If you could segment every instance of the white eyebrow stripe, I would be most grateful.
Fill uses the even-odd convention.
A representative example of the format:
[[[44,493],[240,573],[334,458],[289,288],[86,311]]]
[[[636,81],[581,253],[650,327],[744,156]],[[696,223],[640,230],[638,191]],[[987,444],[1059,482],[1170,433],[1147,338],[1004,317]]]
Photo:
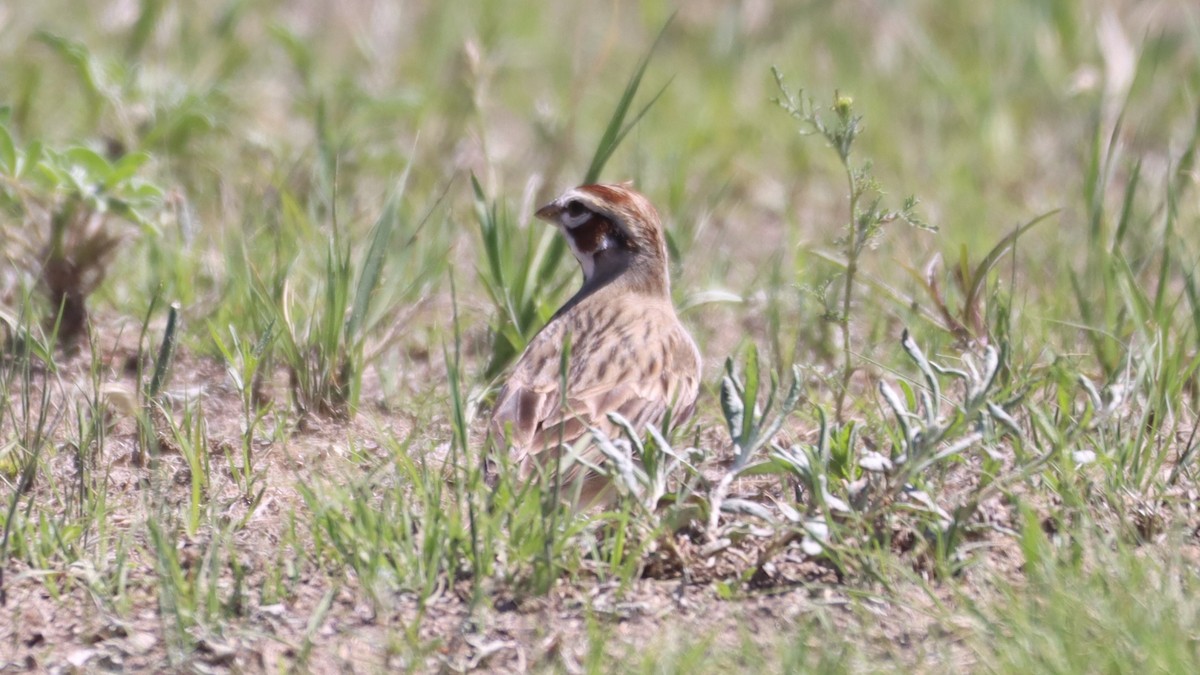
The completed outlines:
[[[589,221],[595,214],[590,210],[585,208],[578,216],[571,216],[568,211],[564,209],[561,214],[561,219],[564,226],[573,229]]]

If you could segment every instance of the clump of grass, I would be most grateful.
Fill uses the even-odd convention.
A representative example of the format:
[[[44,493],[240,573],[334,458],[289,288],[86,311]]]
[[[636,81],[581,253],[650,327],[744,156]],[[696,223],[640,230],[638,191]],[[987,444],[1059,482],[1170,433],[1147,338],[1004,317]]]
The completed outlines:
[[[1025,561],[1027,585],[1001,587],[999,598],[971,604],[974,628],[965,642],[981,661],[1000,672],[1021,672],[1029,669],[1059,672],[1151,670],[1161,672],[1191,672],[1200,666],[1200,652],[1191,628],[1200,617],[1195,591],[1199,582],[1194,567],[1178,555],[1187,545],[1182,543],[1164,556],[1148,556],[1120,545],[1098,540],[1102,534],[1084,529],[1080,545],[1056,547],[1036,517],[1028,513],[1021,531],[1021,551]],[[1087,550],[1087,560],[1081,560],[1077,552]]]
[[[63,420],[64,414],[53,405],[52,400],[60,384],[53,365],[54,343],[53,334],[47,335],[31,324],[28,312],[15,317],[15,328],[20,331],[20,339],[14,342],[15,352],[0,359],[0,429],[9,429],[11,434],[0,446],[0,480],[8,485],[7,497],[0,508],[4,508],[3,533],[0,542],[0,607],[6,602],[4,574],[10,557],[14,554],[27,556],[36,551],[40,538],[35,535],[27,543],[22,523],[29,524],[33,503],[31,494],[41,466],[42,455],[52,443],[52,439]],[[30,500],[24,514],[18,509],[24,499]],[[31,304],[27,301],[23,306],[28,310]]]
[[[401,335],[406,322],[374,310],[380,298],[389,251],[398,250],[406,263],[398,277],[388,280],[390,307],[410,311],[418,304],[425,280],[445,263],[442,257],[414,244],[437,204],[407,230],[408,238],[397,248],[391,243],[406,223],[401,209],[407,180],[403,178],[389,196],[371,231],[368,246],[356,263],[351,246],[334,209],[323,272],[312,295],[299,303],[285,274],[280,276],[282,282],[272,294],[260,289],[257,297],[270,305],[266,308],[279,330],[279,347],[288,372],[294,406],[301,416],[316,414],[345,418],[357,411],[364,369]],[[386,336],[371,345],[369,339],[385,326],[385,317],[394,319]],[[307,218],[299,209],[289,209],[290,217]]]
[[[489,202],[478,180],[472,176],[476,216],[487,264],[480,271],[480,278],[498,314],[493,329],[491,352],[484,376],[489,380],[503,372],[521,352],[537,330],[549,320],[555,308],[551,304],[569,283],[570,277],[562,272],[564,249],[561,239],[551,228],[517,227],[505,207],[493,201]]]
[[[47,590],[55,599],[82,587],[93,593],[100,603],[107,605],[117,591],[124,555],[124,541],[108,534],[112,514],[107,487],[108,466],[102,454],[108,426],[102,411],[101,358],[93,335],[88,368],[72,383],[55,362],[55,335],[44,333],[34,318],[32,291],[28,291],[13,325],[18,337],[0,360],[0,426],[9,437],[0,449],[0,482],[11,489],[0,508],[0,606],[7,600],[5,573],[17,569],[12,561],[20,561],[32,569],[52,571],[44,582]],[[97,573],[77,576],[58,572],[80,564]],[[69,459],[72,471],[66,476],[54,470],[64,456]],[[136,414],[136,403],[129,403]]]
[[[412,439],[385,438],[388,459],[365,476],[344,487],[318,480],[301,486],[301,492],[310,510],[318,557],[353,568],[374,600],[382,603],[394,592],[412,592],[422,604],[442,587],[464,580],[472,581],[472,606],[485,601],[489,589],[497,588],[544,595],[561,575],[578,569],[578,560],[571,550],[582,525],[550,485],[520,479],[516,468],[501,460],[492,486],[484,483],[485,448],[470,443],[456,320],[456,335],[453,347],[447,347],[447,373],[451,388],[451,436],[441,458],[413,446]]]
[[[187,541],[171,513],[163,509],[147,520],[148,551],[152,557],[157,583],[154,590],[159,604],[158,618],[166,644],[168,661],[178,666],[193,660],[197,648],[213,649],[213,645],[220,645],[229,621],[244,614],[247,605],[246,570],[232,541],[230,527],[213,527],[207,541]]]
[[[167,309],[167,317],[162,338],[152,360],[153,367],[147,374],[142,367],[146,360],[142,356],[146,347],[150,323],[159,308],[157,295],[152,301],[144,317],[137,344],[135,379],[138,384],[132,389],[121,383],[113,382],[104,384],[96,383],[96,389],[106,405],[110,410],[131,416],[136,420],[138,431],[138,448],[134,458],[135,465],[142,466],[153,460],[164,446],[171,449],[175,446],[169,439],[168,428],[169,412],[165,400],[166,388],[181,329],[180,303],[171,303]],[[97,400],[97,414],[101,408]],[[93,351],[93,359],[98,355]]]

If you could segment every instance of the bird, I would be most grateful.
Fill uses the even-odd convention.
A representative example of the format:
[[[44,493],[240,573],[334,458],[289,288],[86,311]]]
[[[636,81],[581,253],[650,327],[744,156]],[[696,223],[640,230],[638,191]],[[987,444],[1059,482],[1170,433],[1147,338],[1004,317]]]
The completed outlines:
[[[615,440],[621,430],[608,416],[618,412],[640,433],[668,418],[672,428],[692,418],[699,392],[702,361],[697,345],[678,317],[671,298],[666,241],[661,218],[647,197],[625,184],[587,184],[569,190],[536,211],[536,217],[558,227],[583,271],[583,285],[530,340],[497,396],[488,432],[508,454],[522,480],[552,475],[557,467],[565,467],[560,478],[564,496],[578,488],[577,506],[586,508],[612,499],[609,480],[578,461],[568,462],[566,453],[595,429]],[[599,466],[604,455],[590,442],[577,458]],[[569,352],[564,377],[562,359],[564,351]]]

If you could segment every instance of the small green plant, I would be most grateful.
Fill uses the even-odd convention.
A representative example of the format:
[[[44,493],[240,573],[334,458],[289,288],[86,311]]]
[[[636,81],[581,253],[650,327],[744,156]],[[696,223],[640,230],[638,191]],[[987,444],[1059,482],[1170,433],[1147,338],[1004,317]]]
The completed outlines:
[[[185,405],[181,419],[177,424],[172,418],[167,418],[166,423],[170,432],[170,441],[183,457],[187,467],[185,475],[188,483],[188,497],[186,514],[183,525],[184,531],[188,537],[196,537],[205,521],[203,517],[206,513],[209,489],[212,484],[212,474],[210,464],[210,441],[207,431],[207,422],[200,401],[195,401]],[[244,491],[248,500],[249,480],[245,478],[247,486]]]
[[[733,446],[734,460],[709,493],[709,518],[708,527],[710,536],[715,538],[722,508],[761,513],[752,503],[741,500],[733,504],[726,498],[733,480],[750,468],[762,449],[771,446],[787,418],[795,411],[801,400],[801,375],[799,367],[793,367],[791,384],[785,394],[780,388],[780,384],[772,370],[768,384],[763,382],[757,347],[752,344],[748,347],[744,366],[740,378],[731,359],[727,359],[720,394],[722,412]],[[767,384],[765,403],[760,404],[759,399],[763,384]]]
[[[704,459],[703,451],[694,447],[680,452],[673,448],[663,431],[653,426],[647,427],[645,435],[639,434],[632,423],[618,413],[610,413],[609,418],[623,432],[620,438],[610,439],[597,429],[592,432],[598,447],[607,460],[607,464],[594,468],[609,475],[620,497],[628,499],[637,505],[637,513],[654,521],[661,519],[660,510],[666,504],[673,506],[685,506],[692,495],[699,491],[701,475],[698,467]],[[677,522],[675,518],[664,519]]]
[[[161,205],[162,190],[138,176],[150,156],[136,152],[111,160],[87,147],[76,146],[60,152],[44,147],[36,141],[18,149],[8,128],[0,121],[0,211],[20,223],[17,227],[4,227],[0,247],[4,251],[20,250],[18,257],[30,271],[35,271],[47,296],[52,317],[56,317],[58,339],[63,346],[74,346],[87,330],[86,298],[104,281],[115,254],[131,234],[130,226],[145,234],[154,234],[153,211]]]
[[[768,507],[749,499],[728,496],[735,479],[760,473],[766,459],[764,449],[781,450],[775,438],[802,400],[800,370],[793,367],[791,383],[785,391],[772,371],[769,381],[762,381],[768,370],[760,367],[757,346],[749,344],[743,366],[736,369],[733,358],[727,359],[721,386],[721,405],[732,448],[733,461],[721,468],[713,481],[707,453],[698,448],[675,450],[662,430],[650,426],[642,435],[624,417],[614,413],[609,418],[622,430],[621,438],[611,439],[598,430],[592,430],[595,442],[607,461],[590,469],[606,474],[614,484],[618,509],[605,511],[604,518],[613,522],[614,535],[604,542],[608,550],[597,557],[606,557],[615,571],[629,575],[630,559],[641,560],[650,547],[663,546],[679,564],[687,561],[675,545],[673,535],[687,527],[702,526],[706,544],[700,555],[706,559],[726,549],[747,530],[747,516],[771,522],[776,521]]]
[[[836,242],[841,251],[844,274],[836,296],[832,297],[826,292],[833,284],[825,284],[818,296],[824,304],[824,317],[838,326],[841,334],[841,372],[835,407],[835,418],[842,420],[852,377],[857,369],[854,357],[850,322],[862,255],[882,234],[887,225],[898,220],[923,229],[934,230],[916,214],[917,199],[911,196],[905,199],[900,209],[890,210],[883,206],[884,192],[871,173],[872,166],[869,161],[857,165],[851,158],[853,145],[861,129],[861,116],[854,114],[852,98],[835,92],[833,105],[828,109],[834,114],[832,121],[827,119],[811,98],[806,98],[803,90],[789,92],[779,69],[772,68],[773,74],[782,97],[775,100],[779,106],[802,124],[801,133],[821,135],[835,151],[844,171],[849,199],[845,235]]]
[[[269,323],[267,328],[257,340],[253,341],[240,338],[235,327],[229,326],[229,340],[228,345],[214,326],[209,328],[211,336],[226,365],[226,370],[239,396],[243,425],[241,444],[241,456],[240,481],[245,495],[251,495],[254,476],[254,443],[256,431],[266,415],[270,412],[270,403],[262,392],[264,372],[262,366],[269,361],[269,351],[274,339],[273,323]]]

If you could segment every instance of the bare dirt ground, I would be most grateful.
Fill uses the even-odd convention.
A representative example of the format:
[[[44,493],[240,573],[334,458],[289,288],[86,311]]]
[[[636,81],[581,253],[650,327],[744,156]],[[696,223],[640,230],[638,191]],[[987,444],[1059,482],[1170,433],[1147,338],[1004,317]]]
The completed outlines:
[[[905,570],[882,571],[887,587],[868,577],[841,579],[833,566],[805,555],[794,542],[764,565],[757,559],[767,540],[749,537],[710,557],[698,554],[704,542],[682,531],[674,540],[685,560],[648,556],[641,577],[625,588],[582,572],[562,579],[543,597],[489,584],[479,604],[470,581],[443,584],[424,604],[411,594],[374,595],[350,571],[330,570],[313,553],[312,531],[297,521],[309,510],[299,488],[315,479],[345,481],[386,459],[385,438],[417,433],[431,449],[450,433],[446,418],[418,416],[394,397],[422,397],[446,377],[438,350],[406,349],[403,381],[389,398],[376,374],[368,374],[361,412],[353,421],[267,417],[253,451],[264,492],[255,504],[234,483],[243,425],[239,399],[221,362],[182,351],[176,356],[167,393],[179,417],[189,401],[202,400],[212,477],[205,498],[224,522],[245,520],[228,545],[239,570],[218,570],[220,599],[240,582],[242,605],[220,614],[237,620],[191,631],[197,646],[183,663],[171,657],[163,595],[153,585],[160,576],[150,542],[139,539],[125,551],[107,550],[108,559],[126,555],[116,595],[89,562],[32,569],[14,560],[4,572],[5,605],[0,612],[0,672],[105,672],[183,670],[195,672],[377,672],[385,670],[522,672],[548,670],[577,673],[602,664],[652,664],[677,652],[700,649],[714,666],[784,668],[782,650],[823,651],[820,635],[848,634],[859,652],[844,657],[866,669],[960,671],[982,666],[962,636],[972,620],[970,608],[1024,582],[1014,506],[999,496],[983,504],[975,518],[981,526],[966,547],[971,561],[954,579],[941,579],[907,533],[895,532],[892,546]],[[160,423],[158,456],[141,458],[136,423],[111,404],[107,438],[90,458],[112,531],[91,533],[92,547],[115,539],[118,530],[145,534],[157,503],[185,510],[191,484],[188,464]],[[132,391],[137,371],[136,331],[114,327],[98,345],[102,386]],[[75,480],[80,455],[62,442],[46,460],[57,485],[33,484],[30,510],[73,508],[60,497]],[[71,411],[73,399],[94,397],[91,352],[86,348],[56,365],[55,409]],[[1145,522],[1161,531],[1166,519],[1185,518],[1200,532],[1194,501],[1182,494],[1176,503],[1150,508]],[[208,564],[209,534],[202,528],[194,538],[182,537],[175,546],[183,571]],[[728,453],[714,400],[701,405],[701,444]],[[970,490],[980,471],[970,460],[954,467],[943,484],[947,501]],[[773,482],[750,478],[736,481],[732,494],[766,503],[779,494]],[[265,587],[281,570],[293,580],[286,598],[264,601]],[[288,409],[287,378],[281,371],[268,388],[277,408]],[[754,328],[722,324],[717,311],[704,319],[715,336]],[[795,438],[811,436],[815,430],[791,426],[782,433]],[[715,380],[719,364],[708,363],[707,381]],[[763,661],[745,663],[756,652]],[[119,608],[105,598],[121,597]],[[1188,554],[1200,560],[1200,546]]]
[[[377,379],[369,378],[362,413],[352,422],[313,418],[301,423],[268,417],[262,427],[289,423],[282,445],[265,438],[253,448],[265,491],[253,509],[229,475],[236,467],[242,429],[240,403],[220,362],[182,352],[175,360],[168,392],[180,415],[185,400],[201,400],[207,427],[212,479],[206,499],[226,520],[247,519],[231,543],[243,577],[237,582],[229,569],[220,572],[220,589],[243,583],[247,603],[231,613],[238,621],[194,635],[199,646],[186,664],[169,660],[161,595],[151,585],[158,575],[148,541],[108,556],[126,555],[122,608],[109,606],[89,565],[33,570],[13,560],[5,571],[6,621],[0,622],[1,672],[97,672],[144,671],[184,668],[199,672],[275,672],[296,668],[318,672],[377,672],[381,670],[458,671],[481,669],[502,672],[552,669],[579,673],[599,655],[638,662],[653,654],[700,645],[715,654],[760,648],[769,663],[791,634],[804,641],[815,625],[861,633],[861,644],[897,665],[958,667],[971,662],[936,609],[957,593],[934,581],[888,590],[843,582],[831,566],[814,562],[797,550],[786,550],[754,574],[762,542],[749,538],[712,557],[664,565],[647,564],[642,578],[625,588],[588,578],[562,579],[545,597],[523,597],[506,588],[487,588],[487,602],[476,606],[468,581],[441,588],[424,605],[404,594],[371,600],[352,573],[340,578],[326,574],[308,550],[284,550],[289,515],[307,509],[298,487],[313,477],[348,476],[364,468],[350,459],[351,451],[380,453],[380,434],[402,435],[422,426],[433,439],[447,427],[446,420],[413,418],[386,404]],[[130,528],[153,515],[152,494],[181,509],[188,499],[190,475],[187,463],[160,428],[160,454],[144,461],[138,454],[137,424],[113,406],[103,449],[91,457],[114,529]],[[133,389],[137,368],[134,330],[96,331],[119,337],[99,346],[102,383]],[[87,348],[57,365],[56,407],[69,411],[72,398],[92,396],[91,355]],[[990,548],[978,578],[1014,577],[1019,560],[1004,536],[977,545]],[[278,603],[256,604],[267,577],[283,567],[298,580],[291,595]],[[437,355],[410,353],[409,384],[435,381],[444,366]],[[176,544],[182,569],[208,564],[203,529],[194,540],[185,537]],[[78,458],[72,448],[60,445],[47,460],[63,486],[73,482]],[[70,508],[52,497],[61,487],[35,483],[32,508]],[[761,500],[773,487],[746,478],[735,485],[734,494]],[[1007,507],[998,501],[981,510],[1000,530],[1013,529]],[[724,444],[717,419],[701,420],[705,444]],[[274,381],[272,396],[286,406],[286,376]],[[675,541],[686,556],[701,546],[683,533]],[[731,581],[738,592],[723,599],[718,582]],[[309,530],[297,526],[299,541],[312,545]]]

